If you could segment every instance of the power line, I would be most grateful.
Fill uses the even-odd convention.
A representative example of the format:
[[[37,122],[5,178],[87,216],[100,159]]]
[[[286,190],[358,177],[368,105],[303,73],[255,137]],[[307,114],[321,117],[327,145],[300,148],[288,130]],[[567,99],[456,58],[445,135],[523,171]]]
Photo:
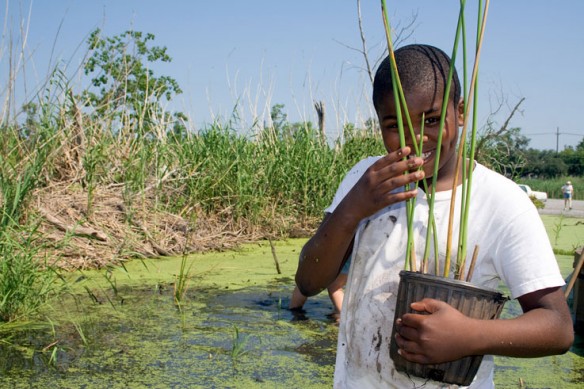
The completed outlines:
[[[544,133],[527,133],[524,135],[529,136],[535,136],[550,135],[554,135],[558,134],[555,132],[546,132]],[[576,134],[578,133],[570,133],[560,132],[559,135],[581,136],[584,137],[584,133]]]

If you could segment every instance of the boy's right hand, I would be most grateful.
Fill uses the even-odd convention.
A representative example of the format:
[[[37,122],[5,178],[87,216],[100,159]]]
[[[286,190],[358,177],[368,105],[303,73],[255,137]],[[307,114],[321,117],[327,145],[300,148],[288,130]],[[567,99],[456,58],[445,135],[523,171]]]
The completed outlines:
[[[369,216],[392,204],[407,200],[416,196],[417,189],[392,193],[396,189],[425,178],[423,170],[417,170],[425,163],[422,157],[405,158],[411,153],[410,147],[405,147],[385,155],[369,167],[363,175],[345,197],[339,206],[343,208],[343,212],[357,221]]]
[[[390,193],[395,189],[410,183],[418,181],[424,177],[424,172],[416,170],[423,165],[423,159],[418,157],[405,159],[411,152],[409,147],[404,147],[381,158],[369,167],[332,213],[327,215],[312,238],[304,246],[300,255],[299,266],[296,275],[296,282],[302,293],[307,296],[315,295],[331,284],[337,276],[344,260],[352,247],[356,229],[361,220],[392,204],[403,201],[416,196],[416,190],[404,191]]]

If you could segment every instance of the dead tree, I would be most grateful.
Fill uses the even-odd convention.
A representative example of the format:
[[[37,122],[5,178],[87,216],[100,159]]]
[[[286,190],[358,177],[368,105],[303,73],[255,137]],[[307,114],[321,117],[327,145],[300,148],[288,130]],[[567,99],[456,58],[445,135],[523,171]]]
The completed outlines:
[[[497,130],[493,130],[491,126],[487,126],[487,128],[482,135],[478,141],[476,147],[476,155],[478,156],[481,152],[485,145],[491,140],[499,138],[509,131],[508,126],[512,118],[519,110],[520,105],[522,104],[526,97],[522,97],[516,104],[509,114],[501,127]],[[500,106],[495,112],[500,110]],[[503,104],[501,102],[501,107]]]
[[[318,125],[321,138],[323,142],[326,140],[325,129],[325,106],[323,101],[318,101],[314,103],[314,106],[318,116]]]
[[[364,29],[361,11],[361,1],[357,0],[357,18],[361,42],[361,47],[359,48],[353,47],[340,42],[339,43],[349,49],[356,51],[362,55],[364,61],[364,65],[363,69],[367,74],[370,80],[371,84],[373,84],[374,74],[374,69],[376,69],[381,61],[388,55],[388,51],[386,45],[382,45],[383,49],[376,59],[372,61],[370,51],[367,44],[366,34]],[[417,12],[414,12],[410,20],[404,25],[399,22],[394,25],[393,31],[393,38],[394,46],[397,47],[411,36],[415,30],[414,25],[417,19]]]

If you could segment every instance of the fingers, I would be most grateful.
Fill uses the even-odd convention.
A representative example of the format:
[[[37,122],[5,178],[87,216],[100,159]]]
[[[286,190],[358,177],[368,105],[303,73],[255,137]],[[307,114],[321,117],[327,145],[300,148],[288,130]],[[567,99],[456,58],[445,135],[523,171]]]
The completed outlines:
[[[415,171],[424,164],[424,159],[416,156],[410,156],[411,150],[408,146],[389,153],[384,156],[373,165],[373,168],[377,171],[393,175],[401,175],[405,172],[410,171]]]
[[[405,186],[418,181],[424,178],[424,174],[423,170],[418,170],[423,166],[424,162],[423,158],[417,157],[413,157],[407,158],[411,151],[409,147],[405,147],[386,155],[376,162],[372,167],[373,170],[378,177],[380,183],[379,190],[385,193],[389,192],[396,188]],[[396,196],[396,201],[401,201],[409,198],[415,196],[415,191]]]
[[[426,298],[418,302],[411,303],[410,307],[414,310],[420,312],[424,312],[433,313],[439,310],[446,303],[435,299]]]
[[[423,165],[423,159],[418,157],[407,158],[410,153],[410,147],[405,147],[387,154],[379,159],[368,168],[341,203],[346,205],[345,210],[347,214],[352,215],[359,220],[371,215],[387,206],[414,198],[417,194],[417,189],[406,185],[421,180],[425,173],[418,168]]]
[[[467,344],[464,333],[466,329],[471,327],[467,317],[445,302],[429,298],[410,304],[415,313],[407,313],[396,319],[396,333],[394,338],[400,354],[409,361],[423,363],[440,363],[456,359],[466,355],[464,351]],[[461,334],[454,340],[447,340],[452,333]]]
[[[421,362],[425,360],[426,358],[419,344],[415,338],[416,332],[409,328],[401,325],[401,319],[398,319],[396,323],[397,325],[396,329],[396,333],[394,341],[398,347],[398,354],[408,360],[412,361]]]
[[[396,320],[396,337],[399,336],[399,337],[403,342],[413,340],[417,340],[418,334],[416,328],[405,325],[402,319],[401,318]]]

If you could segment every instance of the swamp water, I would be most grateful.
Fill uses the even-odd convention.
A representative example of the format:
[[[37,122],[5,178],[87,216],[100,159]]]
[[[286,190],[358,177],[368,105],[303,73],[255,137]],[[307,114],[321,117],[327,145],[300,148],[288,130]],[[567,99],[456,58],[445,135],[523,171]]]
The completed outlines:
[[[43,330],[0,332],[0,388],[19,388],[323,388],[332,387],[337,330],[334,320],[330,318],[331,304],[325,292],[307,301],[304,315],[295,315],[286,309],[294,283],[293,278],[300,249],[305,239],[274,243],[282,274],[277,273],[270,245],[266,243],[247,245],[236,251],[189,256],[190,275],[180,311],[174,303],[174,284],[180,271],[181,257],[128,262],[124,268],[70,274],[71,291],[53,304],[44,314],[54,324]],[[577,343],[567,355],[535,359],[497,358],[496,388],[580,388],[584,379],[584,354],[582,340],[577,338]],[[508,315],[519,308],[513,301],[508,303]]]

